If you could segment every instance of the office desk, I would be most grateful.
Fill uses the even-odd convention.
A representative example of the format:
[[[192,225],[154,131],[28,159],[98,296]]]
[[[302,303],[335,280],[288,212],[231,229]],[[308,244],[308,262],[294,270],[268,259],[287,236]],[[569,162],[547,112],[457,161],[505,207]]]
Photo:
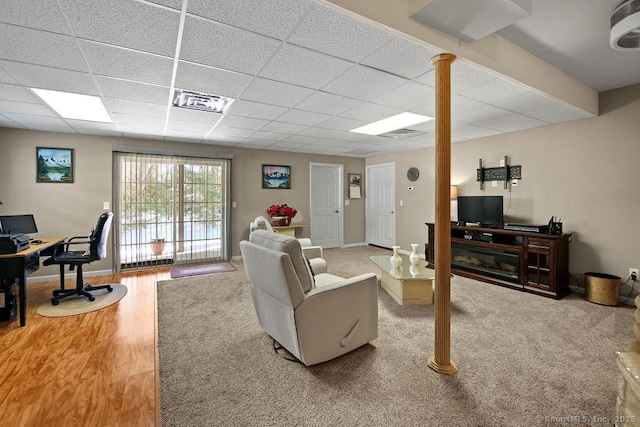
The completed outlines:
[[[32,244],[29,248],[14,254],[6,254],[0,255],[0,280],[11,279],[18,279],[20,327],[25,326],[26,322],[26,297],[27,299],[26,284],[27,276],[40,268],[40,253],[49,249],[58,243],[64,241],[64,238],[40,238],[44,243],[36,244]]]

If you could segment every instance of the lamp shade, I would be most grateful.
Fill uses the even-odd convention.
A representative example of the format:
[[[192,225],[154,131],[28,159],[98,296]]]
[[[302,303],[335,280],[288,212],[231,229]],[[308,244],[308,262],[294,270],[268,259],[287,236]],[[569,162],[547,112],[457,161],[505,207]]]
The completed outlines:
[[[450,198],[453,199],[457,199],[458,195],[458,187],[455,185],[451,185],[450,188]]]

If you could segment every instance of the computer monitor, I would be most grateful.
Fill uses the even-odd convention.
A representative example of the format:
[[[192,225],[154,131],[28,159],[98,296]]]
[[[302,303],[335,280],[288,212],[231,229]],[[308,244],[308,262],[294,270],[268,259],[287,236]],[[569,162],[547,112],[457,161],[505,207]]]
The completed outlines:
[[[34,217],[31,213],[26,215],[16,215],[0,216],[0,229],[3,234],[30,234],[38,232]]]

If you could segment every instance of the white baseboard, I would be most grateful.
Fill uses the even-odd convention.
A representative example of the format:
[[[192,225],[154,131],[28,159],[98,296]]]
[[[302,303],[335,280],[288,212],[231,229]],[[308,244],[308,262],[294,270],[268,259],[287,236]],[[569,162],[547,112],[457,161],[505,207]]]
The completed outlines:
[[[59,281],[59,273],[54,275],[40,276],[27,278],[27,283],[37,282],[54,281]],[[101,276],[114,274],[114,270],[100,270],[96,271],[83,271],[83,277]],[[65,279],[76,279],[76,271],[65,274]]]
[[[242,261],[243,259],[241,255],[231,256],[231,261]]]

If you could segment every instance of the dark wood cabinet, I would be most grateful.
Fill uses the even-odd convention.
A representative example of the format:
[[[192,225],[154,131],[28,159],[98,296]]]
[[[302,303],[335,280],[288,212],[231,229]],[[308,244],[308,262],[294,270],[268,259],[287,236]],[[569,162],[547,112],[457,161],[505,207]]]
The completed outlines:
[[[537,233],[471,226],[459,226],[451,225],[451,267],[452,273],[486,282],[559,299],[569,294],[568,250],[572,235],[566,234],[553,235],[542,233]],[[434,257],[435,228],[433,223],[425,223],[428,227],[428,242],[426,250],[427,261],[433,265]]]

